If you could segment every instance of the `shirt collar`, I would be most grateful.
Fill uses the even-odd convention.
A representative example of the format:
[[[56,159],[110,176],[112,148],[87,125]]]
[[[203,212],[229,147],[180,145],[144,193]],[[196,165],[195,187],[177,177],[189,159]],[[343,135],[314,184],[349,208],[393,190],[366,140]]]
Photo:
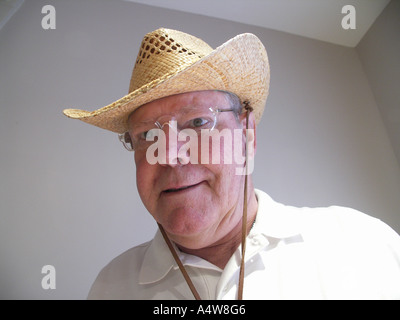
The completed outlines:
[[[139,275],[139,284],[147,284],[156,282],[163,278],[170,270],[174,266],[175,262],[173,257],[167,245],[164,240],[160,231],[158,230],[155,236],[146,252],[144,257]]]
[[[287,239],[299,237],[299,230],[298,215],[295,214],[293,208],[276,202],[268,195],[265,192],[255,189],[255,193],[258,201],[258,209],[255,223],[249,235],[256,235],[260,234],[264,236],[268,239],[272,238],[276,239]],[[145,254],[139,276],[139,284],[147,284],[156,282],[164,278],[169,271],[173,268],[177,269],[178,267],[171,254],[168,247],[163,238],[159,230],[158,230],[148,249]],[[182,253],[174,246],[178,253],[183,264],[222,271],[222,270],[208,262],[200,258]],[[266,240],[266,245],[269,243]]]
[[[160,231],[158,230],[154,238],[145,254],[142,264],[139,276],[139,284],[148,284],[156,282],[164,278],[171,268],[177,269],[179,268],[174,259]],[[174,243],[172,243],[181,261],[184,266],[192,266],[221,271],[221,269],[207,261],[199,257],[183,253],[178,249]]]
[[[255,188],[255,192],[258,203],[258,209],[255,223],[251,233],[257,233],[262,234],[267,237],[282,239],[293,237],[299,235],[300,231],[300,221],[298,212],[298,208],[284,205],[275,201],[266,193]]]

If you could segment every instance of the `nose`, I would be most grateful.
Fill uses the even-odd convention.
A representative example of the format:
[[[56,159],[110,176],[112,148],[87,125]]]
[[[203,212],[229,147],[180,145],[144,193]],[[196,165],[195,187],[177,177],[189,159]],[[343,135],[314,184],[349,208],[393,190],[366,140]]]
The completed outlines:
[[[187,163],[184,158],[185,156],[189,156],[187,151],[182,153],[183,150],[182,145],[186,142],[182,141],[178,141],[178,137],[179,133],[176,120],[171,120],[160,125],[159,123],[159,128],[164,131],[166,139],[165,142],[165,148],[160,148],[159,150],[161,158],[166,160],[165,163],[161,163],[161,166],[166,166],[175,167],[183,165]],[[162,152],[166,152],[163,156]]]

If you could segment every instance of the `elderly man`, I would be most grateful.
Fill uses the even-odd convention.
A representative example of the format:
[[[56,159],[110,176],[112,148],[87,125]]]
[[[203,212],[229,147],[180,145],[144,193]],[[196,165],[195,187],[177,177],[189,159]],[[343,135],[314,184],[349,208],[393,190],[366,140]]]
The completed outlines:
[[[89,299],[360,299],[400,298],[400,237],[389,227],[378,220],[351,209],[338,207],[320,208],[295,208],[276,203],[266,194],[254,188],[251,177],[252,163],[256,148],[256,127],[262,115],[269,88],[269,64],[265,49],[257,37],[250,34],[239,35],[214,50],[200,39],[182,32],[166,29],[158,29],[146,35],[142,42],[132,75],[129,94],[112,104],[92,112],[74,109],[64,110],[65,115],[117,133],[127,149],[134,151],[138,192],[146,208],[158,224],[159,229],[153,240],[129,250],[114,259],[99,274],[89,293]]]

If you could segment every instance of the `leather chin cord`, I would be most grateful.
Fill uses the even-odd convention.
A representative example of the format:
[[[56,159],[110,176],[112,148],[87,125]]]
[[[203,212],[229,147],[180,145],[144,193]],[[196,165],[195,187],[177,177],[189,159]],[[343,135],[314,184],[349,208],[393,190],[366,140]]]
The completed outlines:
[[[238,291],[238,300],[242,300],[243,298],[244,277],[245,261],[246,240],[247,236],[247,199],[248,165],[248,143],[247,136],[249,117],[250,112],[253,110],[249,105],[248,101],[244,102],[244,107],[246,111],[246,134],[245,157],[245,170],[244,197],[243,205],[242,228],[241,251],[241,260],[239,276]],[[173,246],[163,227],[158,223],[158,226],[165,241],[178,266],[190,289],[192,293],[196,300],[202,300],[182,263]]]

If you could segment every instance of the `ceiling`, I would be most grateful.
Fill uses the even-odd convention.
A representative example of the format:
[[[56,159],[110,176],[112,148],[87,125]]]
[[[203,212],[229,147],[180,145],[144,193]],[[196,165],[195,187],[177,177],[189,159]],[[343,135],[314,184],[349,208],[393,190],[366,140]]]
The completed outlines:
[[[391,0],[199,0],[124,0],[148,5],[214,17],[281,31],[310,38],[350,47],[355,47],[379,15]],[[341,20],[347,15],[341,11],[344,5],[353,5],[356,11],[356,29],[344,30],[341,26]]]
[[[0,0],[0,29],[5,25],[16,11],[20,8],[24,1],[25,0]]]
[[[124,0],[129,2],[133,2],[213,17],[276,30],[349,47],[355,47],[359,42],[379,15],[391,0],[166,0]],[[0,29],[20,7],[24,0],[0,0]],[[346,13],[341,13],[344,5],[353,5],[356,11],[356,30],[344,30],[341,26],[341,22]]]

